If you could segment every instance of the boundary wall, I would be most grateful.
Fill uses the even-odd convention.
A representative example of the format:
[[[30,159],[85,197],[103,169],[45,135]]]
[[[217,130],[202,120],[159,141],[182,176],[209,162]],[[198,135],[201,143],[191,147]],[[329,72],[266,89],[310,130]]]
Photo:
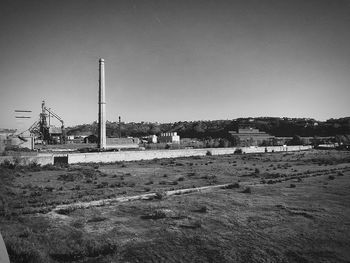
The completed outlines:
[[[215,148],[193,149],[163,150],[126,151],[112,152],[82,153],[54,154],[56,153],[48,154],[39,154],[36,156],[23,156],[19,157],[7,156],[0,156],[0,164],[7,160],[12,163],[15,162],[22,165],[28,165],[32,163],[36,163],[41,165],[54,164],[56,158],[66,157],[69,164],[84,163],[106,163],[122,161],[133,161],[157,159],[168,158],[188,157],[195,156],[205,156],[209,152],[213,155],[219,155],[232,154],[239,149],[244,153],[280,152],[299,151],[312,149],[312,146],[271,146],[267,147],[248,147],[226,148]]]
[[[68,154],[68,163],[72,164],[75,163],[103,162],[103,163],[123,161],[131,161],[146,160],[168,158],[188,157],[193,156],[205,156],[209,151],[213,155],[218,155],[233,154],[237,149],[241,149],[243,153],[253,153],[276,152],[282,152],[295,151],[308,150],[312,148],[311,146],[273,146],[269,147],[253,147],[231,148],[215,148],[193,149],[165,150],[156,150],[134,151],[109,152],[91,153],[76,153]]]

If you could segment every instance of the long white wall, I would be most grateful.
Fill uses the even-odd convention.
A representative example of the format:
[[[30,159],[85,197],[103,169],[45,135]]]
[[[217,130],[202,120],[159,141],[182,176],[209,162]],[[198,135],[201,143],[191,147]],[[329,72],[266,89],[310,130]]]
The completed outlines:
[[[107,152],[93,153],[76,153],[68,154],[68,163],[72,164],[75,163],[102,162],[106,163],[110,162],[125,161],[129,161],[146,160],[155,159],[184,157],[197,156],[205,156],[208,151],[213,155],[233,154],[237,148],[208,148],[204,149],[191,149],[169,150],[158,150],[136,151]],[[245,147],[241,148],[243,153],[264,153],[267,149],[267,152],[279,152],[307,150],[313,148],[310,146],[291,146],[283,147],[275,146],[273,147]]]
[[[237,149],[241,149],[243,153],[254,153],[275,152],[280,152],[295,151],[308,150],[312,148],[311,146],[272,146],[270,147],[253,147],[231,148],[216,148],[194,149],[164,150],[155,150],[133,151],[108,152],[88,153],[51,154],[40,154],[36,156],[25,156],[21,157],[3,156],[0,157],[0,164],[7,160],[13,163],[15,161],[23,165],[27,165],[32,163],[36,163],[42,165],[53,164],[55,156],[68,156],[68,164],[81,163],[96,163],[100,162],[105,163],[121,161],[129,161],[146,160],[168,158],[172,158],[196,156],[204,156],[209,152],[213,155],[218,155],[233,154]]]

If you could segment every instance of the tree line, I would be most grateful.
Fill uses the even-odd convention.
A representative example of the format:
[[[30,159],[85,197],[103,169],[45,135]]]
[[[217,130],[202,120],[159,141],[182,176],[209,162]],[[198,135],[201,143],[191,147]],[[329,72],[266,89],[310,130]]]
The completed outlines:
[[[133,122],[119,124],[118,122],[107,122],[106,127],[107,137],[117,137],[120,135],[123,137],[142,137],[153,134],[158,135],[164,132],[177,132],[181,138],[196,138],[202,140],[212,138],[230,139],[229,131],[236,131],[240,128],[254,127],[271,135],[279,137],[292,137],[296,135],[304,137],[345,135],[350,133],[350,117],[335,119],[330,119],[326,121],[317,121],[313,119],[299,118],[285,118],[262,117],[258,118],[240,118],[232,120],[222,120],[182,121],[170,123]],[[94,122],[91,124],[85,124],[67,128],[67,135],[73,135],[85,133],[98,135],[98,123]]]

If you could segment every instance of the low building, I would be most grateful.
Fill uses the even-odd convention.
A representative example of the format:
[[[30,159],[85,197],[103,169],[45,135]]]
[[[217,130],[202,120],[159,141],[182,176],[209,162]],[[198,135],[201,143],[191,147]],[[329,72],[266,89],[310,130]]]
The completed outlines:
[[[140,140],[137,138],[133,138],[130,137],[126,138],[106,138],[106,148],[109,149],[125,149],[129,148],[130,149],[139,148],[139,146]]]
[[[0,129],[0,153],[4,152],[6,147],[8,147],[13,148],[11,147],[20,148],[25,148],[31,150],[35,149],[34,148],[34,137],[32,136],[27,132],[23,132],[20,134],[15,134],[16,130],[6,129]]]
[[[180,136],[176,134],[178,133],[176,132],[169,132],[167,133],[161,133],[161,134],[158,138],[159,143],[169,143],[180,144]]]
[[[158,141],[158,137],[155,135],[150,135],[146,137],[148,143],[157,143]]]
[[[228,131],[235,140],[235,144],[239,146],[254,146],[267,145],[271,145],[273,144],[273,140],[275,137],[259,130],[260,129],[250,128],[239,128],[237,132],[235,131]]]

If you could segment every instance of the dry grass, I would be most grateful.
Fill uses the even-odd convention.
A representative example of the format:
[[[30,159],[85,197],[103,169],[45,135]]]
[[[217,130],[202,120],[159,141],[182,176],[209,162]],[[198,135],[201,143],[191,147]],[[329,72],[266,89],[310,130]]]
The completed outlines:
[[[350,153],[331,151],[310,151],[306,152],[285,154],[275,153],[247,155],[210,156],[108,164],[36,167],[4,166],[0,168],[0,229],[10,254],[11,262],[263,262],[350,262],[350,249],[348,243],[350,239],[350,226],[344,222],[350,222]],[[141,200],[87,209],[67,209],[58,213],[49,212],[57,205],[134,195],[144,194],[147,186],[147,192],[157,193],[156,198],[146,201]],[[193,193],[184,195],[166,196],[166,191],[211,185],[228,184],[228,186],[214,191]]]

